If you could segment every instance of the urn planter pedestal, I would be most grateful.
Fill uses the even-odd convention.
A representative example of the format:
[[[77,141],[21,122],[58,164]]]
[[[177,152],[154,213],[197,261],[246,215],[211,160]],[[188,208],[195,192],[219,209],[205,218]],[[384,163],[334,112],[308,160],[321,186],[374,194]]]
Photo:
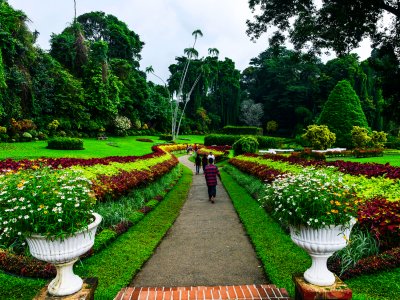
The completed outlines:
[[[50,283],[48,287],[49,294],[56,296],[64,296],[73,294],[77,292],[82,288],[83,280],[73,272],[73,266],[80,256],[90,250],[94,243],[95,235],[97,228],[103,218],[98,213],[92,213],[95,217],[95,221],[88,226],[88,228],[62,240],[58,239],[51,240],[39,235],[31,235],[27,240],[31,254],[36,258],[40,260],[54,264],[57,271],[57,275]]]
[[[347,244],[351,229],[355,223],[355,220],[352,220],[349,225],[345,226],[341,225],[337,226],[332,225],[324,228],[316,229],[304,226],[298,227],[300,228],[290,227],[290,232],[291,238],[295,244],[302,248],[311,256],[312,264],[310,268],[305,271],[304,276],[306,281],[312,284],[320,286],[332,286],[335,282],[335,275],[327,269],[327,259],[335,252],[345,247]]]

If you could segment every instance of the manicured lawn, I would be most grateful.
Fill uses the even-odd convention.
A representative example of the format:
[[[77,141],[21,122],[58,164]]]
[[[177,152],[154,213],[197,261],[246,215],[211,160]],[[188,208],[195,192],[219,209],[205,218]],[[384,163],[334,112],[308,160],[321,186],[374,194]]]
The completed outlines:
[[[381,157],[360,158],[348,157],[332,158],[328,158],[327,161],[339,160],[355,162],[364,163],[375,163],[384,164],[388,163],[393,166],[397,166],[400,167],[400,154],[385,154]]]
[[[108,247],[97,254],[81,262],[76,263],[75,267],[76,273],[83,277],[99,277],[99,284],[95,294],[95,299],[113,299],[120,289],[128,285],[134,276],[151,256],[165,234],[172,225],[179,214],[180,210],[186,200],[191,185],[192,177],[192,171],[183,166],[183,174],[172,190],[156,208],[147,215],[141,221],[131,228]],[[6,274],[0,271],[0,299],[21,300],[25,300],[32,299],[37,292],[45,285],[46,280],[36,280],[25,278],[21,278]]]
[[[12,158],[15,159],[30,159],[42,157],[66,157],[85,158],[115,156],[139,156],[151,153],[151,148],[154,144],[165,143],[156,136],[131,136],[129,137],[109,137],[108,140],[84,139],[84,150],[57,150],[47,149],[47,142],[45,141],[30,142],[24,143],[0,143],[0,159]],[[205,136],[181,136],[177,141],[177,143],[188,143],[192,144],[197,143],[202,144]],[[136,141],[137,138],[147,138],[153,140],[153,143]]]

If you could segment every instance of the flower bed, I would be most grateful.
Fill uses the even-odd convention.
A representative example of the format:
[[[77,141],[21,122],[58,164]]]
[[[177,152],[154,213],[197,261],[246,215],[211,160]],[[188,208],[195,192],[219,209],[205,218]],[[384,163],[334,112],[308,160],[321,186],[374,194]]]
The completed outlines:
[[[355,185],[355,188],[357,196],[363,199],[369,199],[377,196],[381,196],[391,201],[398,201],[400,198],[400,180],[388,178],[390,176],[371,177],[360,175],[347,174],[344,171],[345,175],[344,178],[349,185]],[[266,155],[260,156],[251,154],[247,154],[234,158],[243,161],[255,163],[268,168],[273,168],[282,172],[299,173],[305,167],[316,167],[330,173],[340,171],[341,170],[333,166],[327,165],[322,162],[316,161],[308,161],[300,160],[302,164],[295,163],[293,158],[288,159],[288,158],[277,155]],[[252,175],[257,176],[257,173]]]
[[[179,145],[162,145],[153,147],[154,153],[140,157],[109,157],[102,159],[92,159],[88,160],[72,159],[52,159],[26,160],[25,162],[8,160],[3,166],[7,165],[7,175],[0,175],[1,176],[6,176],[8,180],[22,175],[26,173],[28,177],[32,178],[31,173],[43,166],[51,166],[55,163],[61,170],[54,170],[55,174],[65,172],[73,174],[76,173],[83,177],[90,179],[92,183],[91,189],[97,201],[104,201],[110,199],[115,199],[127,193],[134,188],[146,185],[161,177],[171,171],[178,163],[178,159],[169,153],[178,150],[183,147]],[[55,269],[46,264],[24,256],[11,254],[5,251],[0,254],[0,265],[2,269],[12,273],[24,276],[39,277],[49,278],[55,275]],[[115,224],[108,230],[103,231],[105,238],[100,239],[103,245],[95,244],[95,248],[99,250],[116,237],[142,218],[143,214],[138,212],[131,220]],[[146,213],[152,209],[162,198],[162,195],[156,195],[157,199],[152,202],[145,203]],[[44,208],[47,207],[46,196],[43,198]],[[68,171],[66,166],[70,167],[73,171]],[[61,161],[64,165],[58,165]],[[103,236],[102,231],[99,236]],[[92,250],[89,255],[93,253]]]
[[[389,248],[399,244],[400,230],[400,219],[399,212],[400,210],[399,181],[386,178],[368,178],[364,176],[357,176],[343,175],[343,182],[354,188],[357,196],[362,199],[362,203],[359,207],[358,212],[358,216],[360,223],[370,229],[373,233],[381,242],[383,248]],[[287,162],[283,162],[277,159],[272,160],[264,156],[244,155],[231,159],[229,162],[233,165],[237,166],[240,170],[264,180],[267,178],[269,182],[273,181],[279,173],[287,173],[297,174],[301,173],[304,168],[296,164],[293,165]],[[322,169],[321,164],[319,169],[329,177],[336,176],[337,172],[334,168],[329,168]],[[266,178],[265,174],[274,174]],[[392,199],[387,199],[386,195],[390,195]],[[378,192],[381,196],[377,197]],[[271,157],[276,158],[276,156]]]
[[[384,270],[389,270],[400,266],[398,236],[399,232],[398,230],[396,235],[388,235],[385,237],[394,242],[391,246],[382,247],[383,252],[379,254],[361,259],[355,266],[351,267],[343,273],[342,279],[345,279],[360,275],[373,273]],[[364,211],[364,206],[370,207],[370,210],[374,211],[380,218],[365,219],[359,222],[361,226],[367,226],[371,228],[370,222],[374,222],[374,226],[378,227],[382,226],[386,228],[383,232],[388,232],[388,228],[399,230],[399,221],[395,221],[391,223],[382,222],[383,219],[394,219],[399,217],[399,209],[397,204],[400,204],[400,202],[390,202],[380,198],[360,204],[358,212],[358,216],[363,215],[368,213]],[[331,260],[329,266],[332,271],[338,274],[341,273],[340,261],[336,260]],[[254,183],[255,180],[250,178],[246,180],[242,177],[247,175],[240,175],[238,183],[248,189],[250,186],[249,181]],[[244,161],[242,166],[250,165],[248,161]],[[267,206],[266,208],[268,212],[272,212],[272,207],[268,208]],[[235,171],[233,176],[237,177],[239,171]],[[232,162],[239,159],[236,158],[229,161],[233,166]],[[236,168],[227,168],[226,170],[228,171]],[[250,174],[243,168],[242,168],[243,172]],[[335,200],[332,205],[332,206],[336,205]],[[384,242],[382,235],[381,236],[381,241]],[[372,212],[367,215],[374,215]],[[296,189],[295,185],[292,189]],[[332,209],[337,210],[333,206]],[[377,212],[378,208],[381,212]],[[332,211],[330,215],[334,215]],[[260,197],[256,197],[257,200]]]
[[[310,160],[300,158],[296,157],[287,157],[278,155],[264,154],[263,158],[275,161],[280,161],[298,165],[305,167],[310,166],[321,167],[332,166],[338,168],[339,171],[348,174],[357,176],[359,175],[363,175],[369,178],[372,177],[380,177],[380,176],[392,179],[400,179],[400,167],[394,167],[387,164],[368,163],[348,162],[343,161],[339,160],[330,162]],[[254,156],[256,155],[246,154],[249,156]]]

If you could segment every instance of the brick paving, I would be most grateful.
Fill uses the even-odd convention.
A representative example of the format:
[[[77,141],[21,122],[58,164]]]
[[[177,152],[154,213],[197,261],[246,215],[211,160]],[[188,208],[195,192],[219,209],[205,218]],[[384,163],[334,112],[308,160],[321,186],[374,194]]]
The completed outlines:
[[[230,299],[245,300],[249,299],[258,300],[264,299],[277,300],[290,300],[290,299],[285,289],[280,289],[273,285],[238,285],[236,286],[209,286],[175,287],[171,288],[161,287],[128,287],[120,291],[115,300],[171,300],[175,299],[180,300],[205,300]]]
[[[268,283],[263,271],[262,265],[258,260],[251,244],[228,195],[219,181],[217,188],[217,195],[215,204],[211,204],[208,200],[207,189],[204,174],[194,175],[188,198],[182,209],[181,213],[152,256],[135,277],[129,287],[122,289],[114,300],[149,300],[224,299],[289,299],[286,291]],[[188,156],[182,156],[179,161],[195,172],[193,164],[188,160]]]

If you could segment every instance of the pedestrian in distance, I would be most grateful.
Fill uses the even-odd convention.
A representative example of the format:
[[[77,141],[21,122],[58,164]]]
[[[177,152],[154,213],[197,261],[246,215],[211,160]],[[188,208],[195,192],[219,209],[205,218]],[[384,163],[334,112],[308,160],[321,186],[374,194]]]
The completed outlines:
[[[217,175],[220,179],[220,174],[218,168],[214,163],[214,160],[210,157],[208,161],[209,162],[204,171],[206,182],[208,189],[208,191],[209,201],[214,204],[215,202],[216,193],[217,179]]]
[[[211,151],[207,157],[208,161],[211,157],[212,158],[214,163],[215,163],[216,159],[215,161],[215,157]]]
[[[202,162],[202,157],[201,159],[200,153],[199,155],[196,151],[195,163],[196,171],[196,175],[199,174]]]
[[[203,173],[205,173],[205,167],[206,167],[208,163],[208,159],[206,155],[203,155],[202,159]]]

